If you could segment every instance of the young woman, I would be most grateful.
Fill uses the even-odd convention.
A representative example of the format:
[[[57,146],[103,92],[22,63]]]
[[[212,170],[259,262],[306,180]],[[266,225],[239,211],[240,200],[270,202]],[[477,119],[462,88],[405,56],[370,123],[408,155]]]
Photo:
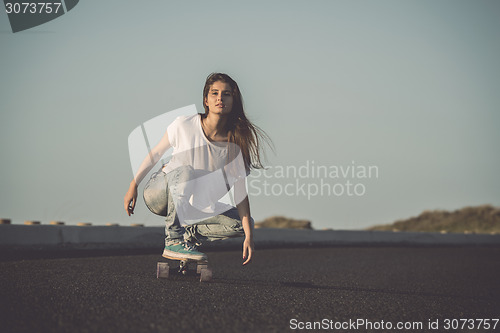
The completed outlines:
[[[166,207],[165,248],[162,256],[169,258],[202,260],[207,257],[196,249],[202,242],[244,236],[243,249],[244,265],[251,261],[254,251],[253,233],[254,223],[250,213],[250,207],[245,185],[245,178],[250,172],[250,168],[262,168],[260,156],[260,143],[262,138],[269,143],[267,135],[248,120],[243,109],[242,97],[237,83],[226,74],[213,73],[207,77],[203,92],[203,105],[206,113],[179,117],[170,125],[161,140],[143,161],[124,198],[125,209],[129,216],[133,213],[137,198],[137,186],[170,147],[173,147],[172,159],[155,176],[154,181],[159,181],[165,184],[165,195],[160,199]],[[233,206],[217,201],[228,193],[232,186],[234,194]],[[196,219],[203,221],[187,225],[185,221]]]

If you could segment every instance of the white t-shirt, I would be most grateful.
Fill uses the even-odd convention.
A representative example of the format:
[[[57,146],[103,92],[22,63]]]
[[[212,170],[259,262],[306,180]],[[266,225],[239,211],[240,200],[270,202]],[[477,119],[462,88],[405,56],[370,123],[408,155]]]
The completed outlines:
[[[168,138],[173,149],[172,158],[162,169],[167,175],[178,168],[187,168],[191,170],[189,177],[182,186],[178,186],[173,198],[178,209],[179,197],[184,197],[185,202],[189,201],[189,204],[201,212],[215,215],[220,214],[233,206],[222,203],[220,199],[226,195],[238,179],[243,179],[250,173],[246,171],[240,149],[236,144],[227,142],[213,142],[208,140],[203,131],[201,123],[201,114],[197,114],[190,116],[179,116],[167,127]],[[188,215],[184,218],[190,219]],[[174,184],[169,183],[169,187]]]

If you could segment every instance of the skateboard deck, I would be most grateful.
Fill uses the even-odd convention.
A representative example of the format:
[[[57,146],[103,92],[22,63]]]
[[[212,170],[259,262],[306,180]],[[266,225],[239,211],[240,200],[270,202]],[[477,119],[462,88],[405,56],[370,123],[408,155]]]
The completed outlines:
[[[208,260],[180,259],[179,258],[163,257],[172,262],[168,262],[162,261],[157,263],[157,279],[161,278],[168,279],[175,275],[191,275],[195,274],[200,276],[200,282],[207,282],[212,280],[212,276],[213,272],[211,268],[208,267]],[[196,272],[189,268],[194,266],[196,267]],[[178,267],[177,265],[175,262],[178,262]]]

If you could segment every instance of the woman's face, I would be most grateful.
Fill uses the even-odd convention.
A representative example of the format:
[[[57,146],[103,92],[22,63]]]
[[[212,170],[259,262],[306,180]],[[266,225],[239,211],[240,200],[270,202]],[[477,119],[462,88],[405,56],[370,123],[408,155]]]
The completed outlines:
[[[233,97],[232,90],[229,84],[221,81],[215,81],[210,87],[208,94],[205,98],[205,105],[209,107],[209,112],[222,115],[230,113],[232,109],[233,103]]]

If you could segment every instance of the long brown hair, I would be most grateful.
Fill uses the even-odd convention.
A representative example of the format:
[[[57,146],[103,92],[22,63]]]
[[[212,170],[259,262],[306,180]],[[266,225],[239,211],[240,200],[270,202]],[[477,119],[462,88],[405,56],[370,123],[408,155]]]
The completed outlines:
[[[246,169],[254,168],[258,169],[263,168],[260,155],[262,148],[260,144],[263,141],[273,148],[271,140],[267,134],[257,126],[250,122],[244,111],[243,105],[243,101],[240,90],[237,84],[229,75],[222,73],[212,73],[207,77],[203,91],[203,104],[205,111],[204,118],[208,115],[209,110],[207,105],[205,105],[205,98],[207,98],[211,85],[219,81],[229,84],[232,90],[233,100],[233,104],[232,109],[228,116],[226,123],[226,129],[228,133],[228,141],[236,144],[241,150]]]

